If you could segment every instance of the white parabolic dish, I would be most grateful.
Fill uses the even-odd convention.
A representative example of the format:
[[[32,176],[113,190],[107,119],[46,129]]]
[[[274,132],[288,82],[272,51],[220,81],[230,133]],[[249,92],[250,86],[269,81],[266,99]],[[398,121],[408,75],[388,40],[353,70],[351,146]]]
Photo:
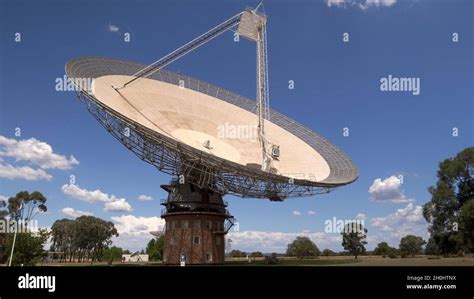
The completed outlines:
[[[255,174],[264,173],[260,170],[262,159],[261,148],[257,138],[257,128],[258,118],[255,112],[255,102],[226,90],[189,77],[163,70],[159,71],[149,78],[142,78],[117,91],[114,87],[121,87],[126,82],[134,78],[132,74],[144,66],[131,62],[102,58],[87,57],[70,60],[66,66],[66,72],[69,78],[78,85],[79,80],[94,79],[91,90],[80,89],[80,93],[104,109],[134,125],[143,127],[168,140],[173,140],[180,144],[188,146],[199,152],[199,157],[222,160],[222,165],[229,164]],[[279,113],[271,109],[270,120],[265,123],[266,135],[269,140],[280,147],[280,156],[278,161],[273,161],[271,176],[283,182],[288,178],[294,178],[296,184],[334,187],[347,184],[357,179],[358,173],[352,162],[343,152],[319,135]]]
[[[244,166],[251,165],[260,165],[262,161],[261,147],[258,141],[256,131],[257,120],[256,115],[239,107],[202,93],[168,83],[144,78],[136,81],[118,92],[110,86],[121,86],[134,77],[126,76],[109,75],[98,78],[94,81],[93,90],[94,96],[105,105],[130,119],[159,133],[173,138],[194,148]],[[279,174],[284,176],[317,181],[323,180],[329,176],[330,171],[327,163],[322,156],[302,140],[275,124],[268,122],[266,126],[266,134],[274,142],[280,146],[280,161],[274,161],[273,166]]]

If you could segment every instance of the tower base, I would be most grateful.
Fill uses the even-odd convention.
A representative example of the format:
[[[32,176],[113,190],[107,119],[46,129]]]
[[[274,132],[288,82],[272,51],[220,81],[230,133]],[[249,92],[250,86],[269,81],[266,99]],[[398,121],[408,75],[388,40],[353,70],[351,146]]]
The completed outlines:
[[[190,184],[178,184],[173,180],[170,185],[163,185],[162,188],[166,190],[169,194],[167,199],[161,202],[167,208],[162,211],[161,217],[165,220],[164,246],[163,253],[163,264],[174,265],[179,265],[183,261],[187,264],[223,264],[225,259],[225,235],[233,224],[233,218],[226,209],[226,205],[221,195],[208,189],[202,189]]]

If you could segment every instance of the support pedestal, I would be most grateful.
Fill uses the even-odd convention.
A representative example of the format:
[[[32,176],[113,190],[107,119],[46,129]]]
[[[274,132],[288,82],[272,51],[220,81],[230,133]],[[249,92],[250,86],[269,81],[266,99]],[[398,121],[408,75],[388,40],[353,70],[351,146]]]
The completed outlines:
[[[169,193],[168,198],[160,203],[166,207],[162,212],[161,216],[165,221],[165,235],[163,254],[163,264],[178,265],[183,261],[187,264],[224,264],[225,242],[225,235],[234,223],[234,219],[226,209],[227,204],[222,199],[222,195],[207,189],[202,189],[190,184],[180,184],[173,180],[169,185],[160,186]]]

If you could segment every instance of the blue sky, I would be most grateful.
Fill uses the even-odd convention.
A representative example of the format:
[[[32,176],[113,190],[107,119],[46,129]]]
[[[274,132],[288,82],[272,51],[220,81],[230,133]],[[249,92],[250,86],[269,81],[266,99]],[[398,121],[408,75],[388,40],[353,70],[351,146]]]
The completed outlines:
[[[359,0],[283,1],[265,1],[269,54],[270,106],[326,137],[349,155],[358,167],[361,176],[355,183],[335,190],[327,195],[287,200],[282,203],[227,196],[231,212],[239,221],[239,231],[230,233],[234,249],[270,251],[284,251],[287,243],[299,234],[307,234],[320,247],[341,250],[339,234],[324,233],[326,220],[363,218],[369,231],[369,249],[383,239],[396,246],[401,236],[410,233],[427,236],[420,206],[431,198],[426,187],[435,184],[438,163],[473,144],[473,2],[466,0],[389,0],[373,1]],[[248,6],[256,6],[258,1],[12,1],[0,0],[0,137],[0,196],[9,197],[21,190],[40,191],[48,198],[48,212],[37,217],[41,226],[49,226],[72,210],[86,212],[116,223],[122,233],[116,244],[131,249],[143,248],[150,237],[144,225],[150,230],[159,225],[160,199],[167,196],[158,186],[171,178],[137,158],[114,139],[88,114],[71,91],[55,91],[55,79],[63,77],[65,63],[76,56],[104,56],[151,63]],[[245,40],[235,43],[229,32],[167,67],[253,98],[255,97],[255,45]],[[380,79],[388,76],[420,78],[420,95],[416,96],[409,92],[381,92]],[[98,198],[106,192],[109,198],[123,199],[132,208],[113,212],[104,210],[105,206]],[[70,175],[74,175],[79,189],[66,195],[62,186],[69,183]],[[140,195],[152,196],[153,200],[138,201]],[[295,90],[288,89],[288,80],[295,80]],[[125,43],[123,35],[130,32],[131,42]],[[344,32],[349,33],[349,43],[342,42]],[[343,137],[343,127],[349,128],[349,137]],[[454,126],[459,129],[459,137],[452,136]],[[15,42],[15,33],[21,33],[21,42]],[[21,136],[15,136],[15,128],[21,128]],[[453,33],[458,33],[458,42],[453,42]],[[403,174],[403,183],[397,178]]]

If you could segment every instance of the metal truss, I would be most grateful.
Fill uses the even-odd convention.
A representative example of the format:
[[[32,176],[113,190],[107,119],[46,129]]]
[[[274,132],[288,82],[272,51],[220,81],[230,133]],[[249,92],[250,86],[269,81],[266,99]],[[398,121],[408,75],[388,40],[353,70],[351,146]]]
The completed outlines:
[[[317,151],[328,163],[330,170],[330,175],[323,180],[315,182],[311,180],[301,179],[290,180],[285,176],[254,169],[217,157],[184,144],[141,125],[104,105],[90,93],[85,90],[78,91],[79,97],[96,120],[114,137],[142,160],[154,166],[162,172],[175,176],[184,175],[187,181],[203,188],[208,188],[222,194],[232,194],[244,197],[261,198],[267,198],[278,201],[292,197],[301,197],[327,193],[333,188],[347,184],[355,180],[358,175],[357,170],[348,157],[337,148],[322,137],[294,121],[275,111],[271,110],[272,122],[300,138]],[[66,66],[66,73],[73,82],[77,79],[84,78],[96,78],[106,75],[132,75],[138,70],[144,68],[142,64],[105,58],[93,58],[89,57],[71,60]],[[186,87],[215,97],[255,114],[255,102],[239,95],[197,79],[163,70],[159,70],[149,78],[179,86],[180,81],[184,81]]]
[[[261,198],[268,198],[274,200],[282,200],[289,197],[314,195],[328,192],[328,187],[302,186],[288,183],[288,181],[273,181],[271,178],[255,174],[250,176],[248,172],[238,168],[226,167],[221,160],[210,157],[204,157],[204,152],[192,148],[180,143],[175,144],[164,139],[154,132],[149,132],[147,129],[119,117],[113,112],[97,103],[87,93],[79,92],[79,98],[86,106],[90,114],[115,138],[142,160],[154,166],[162,172],[175,176],[184,176],[187,182],[192,183],[201,188],[207,188],[222,194],[232,194],[244,197]]]
[[[213,39],[219,36],[225,32],[237,26],[240,22],[240,17],[245,12],[241,12],[211,29],[205,33],[201,35],[179,48],[151,64],[141,69],[132,75],[136,77],[127,82],[121,87],[116,89],[123,88],[135,81],[141,78],[150,76],[156,72],[201,46]]]

